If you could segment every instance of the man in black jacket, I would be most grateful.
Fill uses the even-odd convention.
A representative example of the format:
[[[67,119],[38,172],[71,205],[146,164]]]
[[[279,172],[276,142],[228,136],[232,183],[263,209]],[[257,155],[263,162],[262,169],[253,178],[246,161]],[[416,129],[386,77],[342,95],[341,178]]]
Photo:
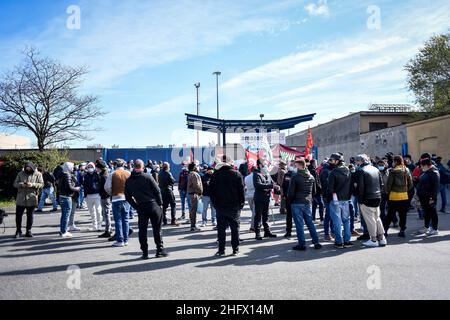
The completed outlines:
[[[333,222],[333,226],[335,237],[335,247],[338,248],[350,247],[354,245],[349,241],[351,240],[350,221],[350,210],[351,186],[351,174],[349,169],[344,164],[344,160],[342,155],[338,153],[335,153],[330,156],[330,163],[335,167],[328,176],[328,192],[331,197],[330,210],[331,218]],[[344,228],[344,239],[342,239],[342,225]]]
[[[210,181],[209,190],[211,201],[216,210],[219,246],[216,256],[223,256],[225,253],[226,230],[229,225],[231,231],[231,238],[233,251],[233,255],[239,254],[239,239],[240,213],[245,203],[245,197],[243,180],[241,174],[237,171],[233,169],[230,157],[224,156],[221,163],[216,166],[215,171]]]
[[[49,197],[52,202],[53,207],[52,212],[56,212],[57,210],[57,200],[55,196],[54,190],[55,184],[55,179],[53,175],[49,172],[43,168],[38,168],[38,171],[41,172],[42,176],[43,176],[44,186],[42,190],[38,208],[35,212],[37,213],[42,212],[45,204],[45,200]]]
[[[273,238],[277,237],[275,234],[271,233],[268,222],[269,208],[271,193],[274,187],[274,184],[270,176],[268,169],[266,160],[262,159],[257,159],[257,169],[254,170],[253,178],[253,182],[255,190],[254,200],[255,206],[255,219],[254,223],[255,235],[256,240],[262,240],[263,238],[260,232],[260,223],[262,218],[262,222],[264,229],[264,237]]]
[[[157,248],[156,257],[166,257],[167,254],[164,248],[161,231],[162,219],[162,197],[160,189],[153,177],[149,174],[144,173],[144,163],[141,159],[134,162],[134,168],[129,179],[127,179],[125,185],[125,196],[127,201],[138,213],[139,241],[143,254],[142,259],[148,259],[148,246],[147,231],[149,220],[151,221],[153,232],[154,240]]]
[[[102,217],[105,224],[105,232],[98,236],[100,238],[110,238],[112,234],[111,233],[111,219],[110,215],[111,207],[111,200],[109,194],[105,190],[105,185],[109,174],[107,169],[108,167],[106,162],[102,160],[96,160],[96,171],[99,176],[100,192],[101,203]]]
[[[387,243],[384,234],[385,233],[380,216],[380,207],[383,184],[381,174],[379,170],[370,164],[370,161],[367,155],[363,154],[355,157],[356,164],[359,166],[359,171],[357,183],[358,201],[360,204],[361,213],[366,224],[370,238],[369,240],[363,243],[364,246],[371,247],[386,246]]]
[[[328,178],[330,173],[334,168],[330,163],[329,159],[328,162],[324,163],[321,170],[319,175],[319,179],[321,187],[322,195],[322,199],[324,203],[325,212],[323,224],[324,232],[324,239],[328,241],[332,241],[333,239],[330,234],[330,229],[333,230],[333,227],[331,219],[330,208],[331,197],[328,191]]]
[[[316,229],[313,222],[311,208],[313,196],[316,190],[316,182],[314,178],[306,168],[306,164],[305,160],[301,159],[295,162],[297,169],[297,174],[292,177],[289,186],[288,197],[292,207],[292,213],[296,227],[298,243],[292,250],[302,251],[306,250],[306,244],[304,232],[304,224],[306,223],[316,250],[319,249],[323,246],[320,245]]]
[[[162,194],[163,206],[163,224],[167,226],[167,221],[166,212],[169,206],[171,207],[171,226],[177,226],[180,224],[176,222],[176,206],[175,197],[173,192],[173,188],[175,183],[175,179],[170,171],[170,163],[164,162],[161,170],[158,177],[159,185]]]
[[[316,220],[316,210],[318,206],[319,208],[319,216],[321,223],[324,219],[324,207],[321,195],[322,191],[320,182],[319,175],[316,170],[317,168],[317,164],[315,159],[312,159],[309,164],[308,169],[310,173],[313,177],[315,180],[315,192],[313,195],[312,211],[312,215],[313,221]]]
[[[438,235],[438,228],[437,199],[437,195],[439,190],[440,178],[438,170],[432,163],[430,153],[421,154],[420,165],[422,170],[417,187],[417,194],[424,213],[425,230],[420,230],[428,235]]]
[[[63,164],[61,168],[62,170],[58,176],[59,196],[59,200],[61,207],[60,232],[61,237],[66,238],[72,237],[72,234],[68,230],[69,219],[72,209],[72,197],[75,193],[80,191],[80,187],[76,186],[72,176],[74,166],[73,163],[68,162]]]

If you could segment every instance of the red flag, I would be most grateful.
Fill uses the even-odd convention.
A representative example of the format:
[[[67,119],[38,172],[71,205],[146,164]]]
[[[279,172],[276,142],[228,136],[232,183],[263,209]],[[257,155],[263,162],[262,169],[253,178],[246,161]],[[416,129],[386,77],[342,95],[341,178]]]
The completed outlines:
[[[308,128],[307,142],[305,148],[305,158],[309,159],[310,155],[310,149],[312,149],[314,144],[313,143],[312,131],[311,128]]]

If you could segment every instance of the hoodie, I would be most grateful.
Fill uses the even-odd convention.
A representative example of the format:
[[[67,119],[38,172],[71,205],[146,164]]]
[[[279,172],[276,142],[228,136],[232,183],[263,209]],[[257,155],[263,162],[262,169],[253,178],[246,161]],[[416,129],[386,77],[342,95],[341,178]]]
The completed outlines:
[[[298,170],[296,175],[292,176],[289,186],[288,193],[288,199],[291,204],[308,204],[306,205],[312,204],[312,199],[313,195],[316,191],[316,183],[314,178],[306,168],[305,170]]]
[[[349,169],[345,165],[340,165],[331,171],[328,178],[328,192],[331,197],[335,192],[337,195],[338,201],[346,201],[350,200],[352,191],[351,188],[351,173]]]

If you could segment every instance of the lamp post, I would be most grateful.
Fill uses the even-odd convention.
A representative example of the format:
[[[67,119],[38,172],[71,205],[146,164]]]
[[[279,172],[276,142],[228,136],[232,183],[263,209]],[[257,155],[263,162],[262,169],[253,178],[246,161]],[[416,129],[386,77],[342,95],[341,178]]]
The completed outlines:
[[[195,84],[196,91],[197,103],[197,116],[201,115],[200,114],[200,109],[199,96],[200,82]],[[199,132],[197,129],[197,147],[199,147]]]
[[[218,79],[221,74],[221,72],[220,71],[216,71],[212,74],[216,76],[216,84],[217,102],[217,119],[219,119],[219,92]],[[217,144],[220,145],[220,132],[218,132],[217,137]]]
[[[261,146],[262,133],[263,127],[263,119],[265,115],[264,114],[260,114],[260,119],[261,119],[259,132],[258,147],[258,153]]]

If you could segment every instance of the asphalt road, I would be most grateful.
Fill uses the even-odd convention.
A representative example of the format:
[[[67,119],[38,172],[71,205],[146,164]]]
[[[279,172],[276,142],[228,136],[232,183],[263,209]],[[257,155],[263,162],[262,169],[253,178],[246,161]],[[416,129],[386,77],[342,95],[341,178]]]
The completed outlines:
[[[414,211],[408,215],[407,239],[401,239],[396,236],[397,230],[391,228],[387,248],[364,249],[357,240],[353,249],[336,250],[331,243],[324,243],[323,249],[318,251],[311,248],[305,252],[291,251],[296,239],[284,239],[284,216],[276,215],[272,228],[280,236],[276,239],[256,242],[248,231],[250,211],[244,210],[241,228],[241,256],[217,258],[213,256],[216,251],[216,234],[210,225],[200,232],[191,233],[187,225],[164,228],[164,240],[170,254],[169,258],[142,261],[136,233],[132,237],[128,248],[112,248],[111,243],[97,238],[97,233],[79,232],[71,239],[61,239],[58,234],[59,213],[47,213],[36,215],[33,239],[10,239],[14,232],[14,216],[8,216],[6,233],[0,236],[0,299],[270,299],[450,299],[450,214],[440,214],[440,235],[431,237],[419,236],[416,231],[423,225]],[[85,210],[78,213],[79,226],[89,227],[89,215]],[[150,238],[151,249],[154,254],[154,244]],[[131,223],[136,228],[137,217]],[[317,229],[322,237],[322,227]],[[227,253],[232,254],[229,246]]]

